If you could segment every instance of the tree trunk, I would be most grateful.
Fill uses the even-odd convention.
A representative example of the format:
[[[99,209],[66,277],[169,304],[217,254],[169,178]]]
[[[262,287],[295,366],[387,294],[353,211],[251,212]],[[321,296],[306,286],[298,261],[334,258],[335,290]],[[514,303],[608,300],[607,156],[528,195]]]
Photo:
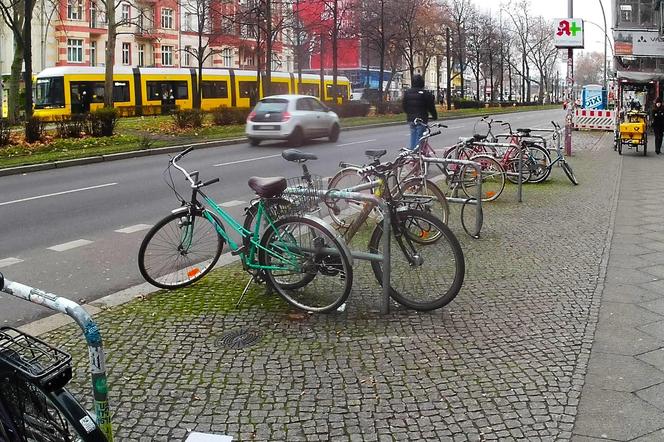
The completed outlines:
[[[451,110],[451,88],[452,80],[451,78],[452,74],[450,44],[450,30],[448,27],[446,30],[446,70],[447,74],[446,83],[446,106],[447,110]]]
[[[461,99],[463,99],[465,95],[464,92],[464,75],[463,77],[464,70],[463,55],[462,38],[462,34],[461,27],[457,28],[458,39],[457,46],[458,46],[460,77],[460,87]]]
[[[384,100],[383,85],[384,72],[385,58],[386,47],[385,30],[385,0],[381,0],[380,5],[381,10],[380,13],[380,24],[381,22],[380,31],[380,38],[379,53],[379,83],[378,87],[379,93],[379,101],[381,104]]]
[[[269,96],[271,93],[271,76],[273,52],[273,44],[272,11],[272,0],[265,0],[266,10],[266,35],[265,39],[266,47],[265,74],[265,80],[263,96]]]
[[[320,100],[325,102],[325,86],[324,81],[325,77],[324,68],[324,39],[323,32],[321,29],[320,36],[320,50],[319,67],[320,85],[319,89],[320,95]]]
[[[333,12],[332,45],[332,72],[333,80],[332,78],[333,90],[333,100],[335,104],[337,103],[338,93],[337,87],[338,67],[338,44],[339,22],[339,17],[338,4],[339,0],[333,0]]]
[[[23,47],[21,43],[15,39],[14,44],[14,57],[11,66],[11,73],[9,81],[8,102],[8,117],[11,124],[17,124],[19,120],[19,91],[23,60]]]
[[[113,77],[115,57],[115,51],[117,35],[116,19],[115,14],[115,0],[105,0],[107,22],[108,24],[108,38],[105,56],[105,71],[104,94],[104,107],[108,108],[112,108],[114,103],[113,96]]]
[[[33,104],[32,53],[32,13],[34,5],[34,0],[23,0],[25,9],[24,10],[23,34],[24,56],[25,74],[24,78],[25,86],[25,110],[26,120],[32,117],[33,111]]]

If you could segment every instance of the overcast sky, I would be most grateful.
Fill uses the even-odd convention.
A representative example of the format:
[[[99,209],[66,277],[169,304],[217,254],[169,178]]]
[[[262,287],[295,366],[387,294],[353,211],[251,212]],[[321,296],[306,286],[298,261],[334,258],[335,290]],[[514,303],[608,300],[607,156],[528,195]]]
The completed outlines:
[[[606,15],[608,34],[612,45],[611,23],[612,19],[611,0],[574,0],[573,8],[574,18],[580,18],[596,23],[599,27],[586,22],[585,31],[585,51],[592,51],[603,52],[604,48],[603,38],[604,34],[603,29],[604,23],[601,9],[599,3],[603,4]],[[535,16],[540,15],[548,19],[552,19],[568,17],[568,0],[530,0],[531,7],[531,11]],[[489,10],[494,14],[498,15],[501,4],[506,4],[507,2],[503,0],[471,0],[482,10]],[[608,57],[611,57],[611,45],[607,45],[607,49]]]

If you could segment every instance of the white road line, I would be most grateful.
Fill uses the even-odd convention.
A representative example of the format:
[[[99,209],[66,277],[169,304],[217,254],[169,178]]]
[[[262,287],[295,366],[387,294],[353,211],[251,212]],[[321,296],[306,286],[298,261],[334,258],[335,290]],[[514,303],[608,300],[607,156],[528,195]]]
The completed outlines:
[[[244,201],[236,200],[233,200],[229,201],[219,204],[219,206],[224,207],[232,207],[246,204],[246,202]]]
[[[23,262],[23,260],[18,258],[8,257],[10,258],[0,259],[0,268],[7,267],[11,265]]]
[[[59,252],[68,250],[86,245],[90,244],[93,242],[88,240],[82,239],[77,240],[46,248],[48,249]]]
[[[146,230],[152,227],[152,225],[144,224],[139,224],[135,225],[120,229],[114,231],[118,233],[123,233],[127,234],[134,233],[139,231]]]
[[[250,158],[242,160],[235,161],[224,163],[216,164],[212,166],[214,167],[218,167],[230,165],[243,163],[248,162],[261,160],[266,159],[273,158],[281,156],[281,154],[274,154],[276,155],[271,155],[260,157]]]
[[[110,183],[82,188],[48,194],[31,197],[10,201],[0,203],[0,206],[12,204],[22,202],[44,198],[72,193],[77,192],[89,190],[97,189],[105,187],[117,185],[119,183]]]
[[[375,139],[371,139],[369,140],[365,140],[347,143],[339,144],[336,145],[336,147],[342,147],[359,144],[367,143],[372,142],[377,140]]]

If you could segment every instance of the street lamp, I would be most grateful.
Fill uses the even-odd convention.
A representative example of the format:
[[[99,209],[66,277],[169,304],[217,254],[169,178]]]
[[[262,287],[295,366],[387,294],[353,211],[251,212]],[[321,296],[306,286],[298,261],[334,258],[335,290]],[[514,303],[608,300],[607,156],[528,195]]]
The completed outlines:
[[[605,11],[603,5],[602,0],[598,0],[602,11],[604,23],[604,76],[604,80],[603,87],[608,95],[607,86],[607,42],[608,38],[607,31],[607,25]]]

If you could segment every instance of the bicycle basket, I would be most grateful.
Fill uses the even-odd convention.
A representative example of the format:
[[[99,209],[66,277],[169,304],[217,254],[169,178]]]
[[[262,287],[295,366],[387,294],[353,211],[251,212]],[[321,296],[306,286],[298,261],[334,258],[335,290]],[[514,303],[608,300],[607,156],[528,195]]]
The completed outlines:
[[[292,204],[289,210],[289,215],[303,215],[318,211],[323,197],[319,195],[318,191],[324,191],[328,189],[326,184],[321,176],[313,175],[310,181],[302,177],[296,177],[287,179],[287,189],[284,193],[286,197]]]
[[[53,390],[63,387],[72,378],[71,357],[68,353],[56,348],[37,338],[10,327],[1,327],[0,332],[0,368],[10,370],[29,381],[36,383],[48,390]]]

